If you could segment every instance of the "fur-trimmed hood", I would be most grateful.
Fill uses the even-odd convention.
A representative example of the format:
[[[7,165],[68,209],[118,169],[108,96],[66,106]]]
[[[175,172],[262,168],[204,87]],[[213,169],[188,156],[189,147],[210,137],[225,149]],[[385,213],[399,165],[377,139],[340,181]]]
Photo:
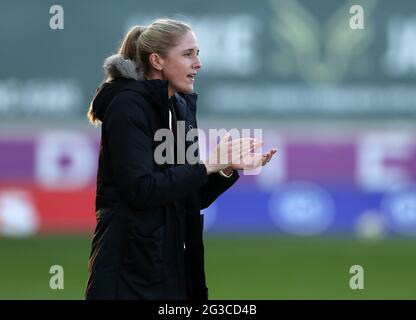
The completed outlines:
[[[131,60],[123,58],[120,54],[115,54],[105,59],[103,66],[106,76],[112,79],[124,78],[138,80],[143,79],[143,75],[139,68],[135,62]]]

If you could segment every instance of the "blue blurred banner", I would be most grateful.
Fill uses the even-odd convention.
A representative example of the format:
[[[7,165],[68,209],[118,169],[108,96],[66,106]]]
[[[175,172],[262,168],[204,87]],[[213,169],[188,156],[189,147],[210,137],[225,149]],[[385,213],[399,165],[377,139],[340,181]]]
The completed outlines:
[[[206,230],[210,232],[260,232],[283,233],[298,235],[313,235],[325,233],[357,234],[371,237],[391,233],[416,236],[416,139],[413,131],[405,131],[345,133],[316,132],[312,134],[284,134],[274,128],[263,131],[264,151],[272,146],[277,147],[278,155],[257,175],[245,175],[241,171],[241,178],[234,187],[221,196],[212,206],[204,211]],[[40,130],[34,134],[17,138],[0,137],[0,231],[5,234],[30,234],[38,232],[77,231],[92,231],[95,222],[94,207],[95,178],[99,138],[97,129],[92,135],[88,130]]]

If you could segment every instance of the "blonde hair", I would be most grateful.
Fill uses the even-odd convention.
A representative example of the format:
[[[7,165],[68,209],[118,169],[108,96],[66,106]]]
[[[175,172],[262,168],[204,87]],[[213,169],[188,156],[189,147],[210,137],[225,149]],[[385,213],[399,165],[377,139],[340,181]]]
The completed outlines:
[[[158,19],[147,26],[135,26],[130,29],[124,37],[119,47],[118,52],[123,58],[131,60],[137,65],[137,72],[146,75],[151,71],[151,65],[148,57],[153,53],[157,53],[163,57],[165,57],[171,48],[175,47],[186,33],[193,30],[189,24],[177,20],[169,19]],[[99,120],[93,112],[91,103],[87,116],[92,124],[97,124]]]
[[[136,64],[145,75],[152,69],[149,60],[150,53],[156,53],[162,56],[166,56],[169,50],[178,44],[181,37],[185,35],[187,32],[192,30],[190,25],[180,21],[169,19],[157,19],[147,27],[141,26],[136,26],[130,29],[124,38],[119,48],[118,53],[127,59],[133,60]]]

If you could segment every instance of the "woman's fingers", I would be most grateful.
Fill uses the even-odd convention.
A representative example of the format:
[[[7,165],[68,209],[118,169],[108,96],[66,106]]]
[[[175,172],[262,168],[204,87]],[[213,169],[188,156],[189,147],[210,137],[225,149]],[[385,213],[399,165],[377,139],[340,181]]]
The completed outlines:
[[[269,162],[273,156],[277,151],[276,149],[271,149],[268,153],[264,154],[263,157],[262,164],[263,166]]]
[[[262,164],[263,167],[265,165],[270,161],[271,157],[270,155],[263,155]]]
[[[253,152],[263,145],[263,141],[252,138],[241,138],[239,139],[235,139],[226,143],[227,145],[228,155],[223,154],[228,158],[233,169],[254,169],[260,166],[263,166],[269,162],[273,156],[277,151],[276,149],[272,149],[268,152],[264,154],[258,153]]]
[[[242,158],[248,154],[252,153],[257,149],[263,145],[263,143],[262,141],[258,141],[258,142],[251,144],[248,146],[243,147],[240,152],[241,154],[241,158]]]
[[[233,145],[231,151],[232,157],[232,162],[235,163],[241,162],[241,158],[242,159],[246,156],[251,153],[256,149],[260,147],[263,143],[262,141],[242,141],[240,145],[240,143]]]
[[[242,161],[232,163],[232,168],[237,170],[241,170],[245,169],[249,170],[259,168],[257,167],[263,166],[269,162],[273,156],[278,151],[275,149],[271,149],[270,151],[264,154],[258,153],[248,152],[243,158],[242,156]]]
[[[262,142],[261,140],[244,138],[245,139],[238,139],[228,142],[229,146],[231,146],[232,149],[241,148],[249,146],[254,146]]]
[[[260,166],[263,166],[268,163],[277,151],[276,149],[271,149],[268,153],[264,154],[253,152],[264,144],[262,141],[254,138],[243,138],[235,139],[230,141],[230,134],[227,132],[221,139],[216,151],[215,156],[211,157],[209,162],[215,162],[214,164],[228,165],[235,169],[254,169]]]
[[[249,148],[256,142],[251,139],[237,139],[239,140],[235,140],[228,142],[227,149],[228,153],[232,153],[234,154],[240,152],[240,150],[244,149]]]
[[[220,139],[220,140],[219,144],[223,144],[227,142],[228,142],[228,141],[230,137],[231,136],[229,132],[227,131]]]
[[[262,154],[260,153],[250,153],[245,156],[237,163],[233,164],[240,169],[254,169],[260,166],[262,162]]]

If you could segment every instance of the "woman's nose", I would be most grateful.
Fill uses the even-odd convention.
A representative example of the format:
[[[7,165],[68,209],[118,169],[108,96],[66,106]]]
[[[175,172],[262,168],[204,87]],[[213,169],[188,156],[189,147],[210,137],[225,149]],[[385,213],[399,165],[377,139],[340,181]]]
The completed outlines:
[[[194,66],[195,69],[200,69],[202,66],[202,64],[200,59],[197,55]]]

